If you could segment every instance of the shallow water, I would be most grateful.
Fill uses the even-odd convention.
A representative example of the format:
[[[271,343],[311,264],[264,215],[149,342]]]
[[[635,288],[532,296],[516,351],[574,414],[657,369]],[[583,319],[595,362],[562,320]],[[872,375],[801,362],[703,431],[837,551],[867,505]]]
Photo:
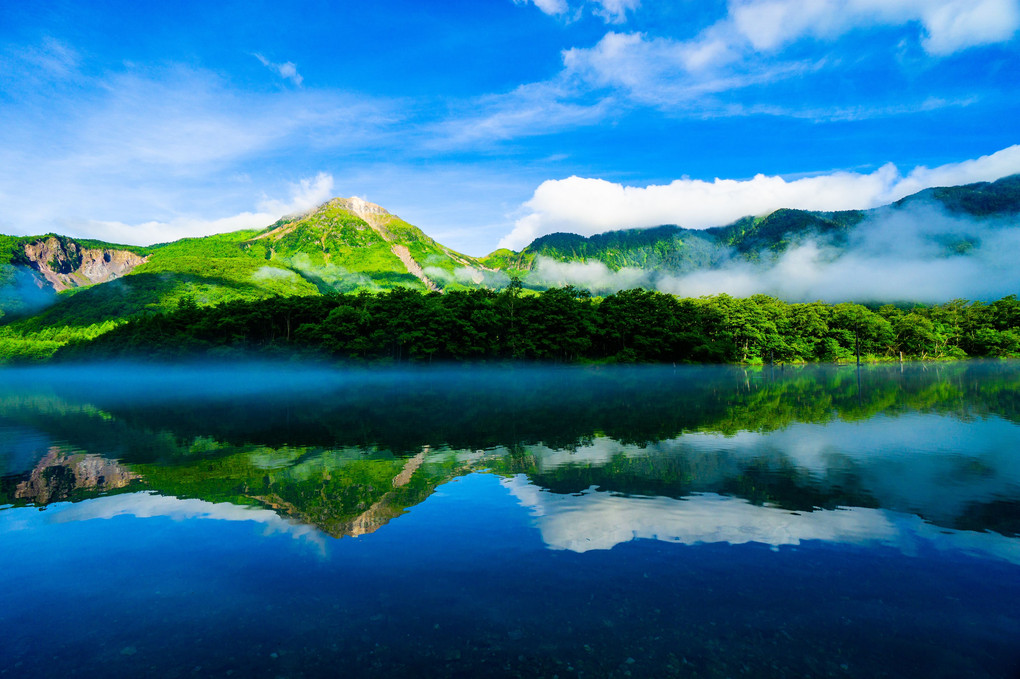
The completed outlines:
[[[936,366],[768,368],[455,368],[418,371],[340,371],[308,366],[89,367],[5,370],[0,375],[0,673],[9,676],[510,676],[1016,677],[1020,665],[1020,362],[970,363]]]

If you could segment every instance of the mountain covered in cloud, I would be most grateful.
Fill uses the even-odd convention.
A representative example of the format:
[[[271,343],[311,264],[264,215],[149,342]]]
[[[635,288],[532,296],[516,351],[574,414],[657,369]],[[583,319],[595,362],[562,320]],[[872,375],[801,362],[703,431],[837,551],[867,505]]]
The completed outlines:
[[[557,233],[540,237],[520,251],[498,250],[483,259],[457,253],[378,205],[355,198],[335,198],[310,211],[281,219],[261,230],[247,230],[144,247],[118,245],[51,234],[37,237],[0,237],[0,311],[35,330],[60,325],[86,326],[176,307],[183,298],[204,305],[239,299],[388,289],[398,286],[437,291],[482,287],[501,288],[517,275],[526,287],[537,289],[571,284],[600,295],[635,286],[689,296],[726,292],[737,296],[765,293],[791,300],[944,301],[955,298],[991,299],[1020,290],[1020,276],[1013,260],[1020,247],[1020,174],[992,182],[928,189],[881,208],[832,212],[784,209],[713,228],[691,229],[678,225],[612,231],[591,236]]]
[[[1020,241],[1020,174],[991,182],[927,189],[878,209],[829,212],[781,209],[762,216],[742,218],[728,225],[704,229],[691,229],[678,225],[611,231],[586,237],[563,232],[542,236],[515,255],[514,265],[530,270],[533,283],[544,285],[574,284],[601,292],[639,286],[689,296],[724,292],[741,296],[765,292],[793,301],[824,299],[828,301],[942,301],[958,297],[987,298],[1012,294],[1020,285],[1012,260]]]

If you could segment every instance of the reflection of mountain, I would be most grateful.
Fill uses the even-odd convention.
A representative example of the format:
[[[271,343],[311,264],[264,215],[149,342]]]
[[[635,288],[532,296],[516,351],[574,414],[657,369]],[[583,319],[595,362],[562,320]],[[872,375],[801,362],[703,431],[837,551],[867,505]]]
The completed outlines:
[[[74,499],[125,488],[138,479],[138,475],[119,463],[93,454],[66,454],[52,447],[26,478],[17,483],[13,490],[13,497],[18,500],[44,505],[54,502]]]
[[[437,486],[466,472],[488,469],[508,479],[522,474],[551,498],[586,492],[593,487],[622,496],[654,496],[671,501],[709,494],[736,498],[786,515],[847,507],[883,509],[921,517],[942,526],[1019,534],[1020,428],[1015,422],[1020,365],[970,363],[932,368],[875,368],[862,372],[863,395],[852,370],[830,367],[757,373],[729,368],[680,370],[600,369],[318,374],[311,372],[246,372],[248,383],[208,369],[161,376],[154,394],[148,375],[106,372],[97,384],[120,384],[121,390],[96,388],[88,403],[79,399],[84,378],[70,369],[54,381],[24,380],[30,387],[5,386],[0,391],[0,430],[10,435],[0,443],[0,506],[82,499],[120,489],[146,489],[167,497],[262,508],[335,536],[368,534],[428,498]],[[7,375],[54,375],[11,371]]]
[[[423,452],[405,460],[388,485],[384,480],[327,489],[327,485],[333,481],[331,473],[323,475],[320,483],[315,483],[311,490],[318,493],[323,502],[300,502],[308,493],[306,489],[283,485],[276,488],[270,487],[266,495],[252,495],[251,497],[280,513],[294,519],[313,524],[334,537],[349,536],[356,537],[374,532],[406,511],[408,506],[421,502],[432,492],[437,482],[421,473],[417,479],[420,483],[410,484],[426,458],[427,453]],[[344,504],[343,500],[353,495],[358,495],[358,501],[352,506]],[[384,466],[385,461],[374,461],[371,466],[377,468]],[[392,471],[395,461],[384,467]]]

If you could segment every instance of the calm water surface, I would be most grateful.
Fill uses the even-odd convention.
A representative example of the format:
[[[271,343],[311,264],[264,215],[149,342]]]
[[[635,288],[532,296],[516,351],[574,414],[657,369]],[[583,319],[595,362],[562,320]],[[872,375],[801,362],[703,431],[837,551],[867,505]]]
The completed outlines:
[[[1020,362],[970,363],[935,366],[768,368],[479,368],[359,371],[290,366],[110,366],[4,370],[0,376],[0,677],[247,677],[385,676],[980,677],[1020,677]]]

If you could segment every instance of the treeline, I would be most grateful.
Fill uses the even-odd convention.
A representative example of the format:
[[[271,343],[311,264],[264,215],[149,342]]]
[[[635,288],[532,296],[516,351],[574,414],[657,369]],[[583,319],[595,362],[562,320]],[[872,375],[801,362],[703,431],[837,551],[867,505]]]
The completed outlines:
[[[892,358],[930,359],[1020,356],[1020,302],[1014,294],[990,304],[959,300],[940,305],[905,308],[888,305],[873,310],[859,304],[789,303],[761,294],[744,299],[721,295],[691,299],[636,288],[598,299],[570,286],[529,295],[516,281],[500,292],[485,289],[431,293],[401,288],[380,294],[360,293],[229,302],[204,308],[185,298],[174,312],[146,314],[92,340],[69,344],[56,353],[57,359],[144,357],[170,359],[191,356],[225,357],[234,355],[307,353],[351,360],[405,362],[492,360],[749,363],[853,360],[858,350],[865,361]]]

